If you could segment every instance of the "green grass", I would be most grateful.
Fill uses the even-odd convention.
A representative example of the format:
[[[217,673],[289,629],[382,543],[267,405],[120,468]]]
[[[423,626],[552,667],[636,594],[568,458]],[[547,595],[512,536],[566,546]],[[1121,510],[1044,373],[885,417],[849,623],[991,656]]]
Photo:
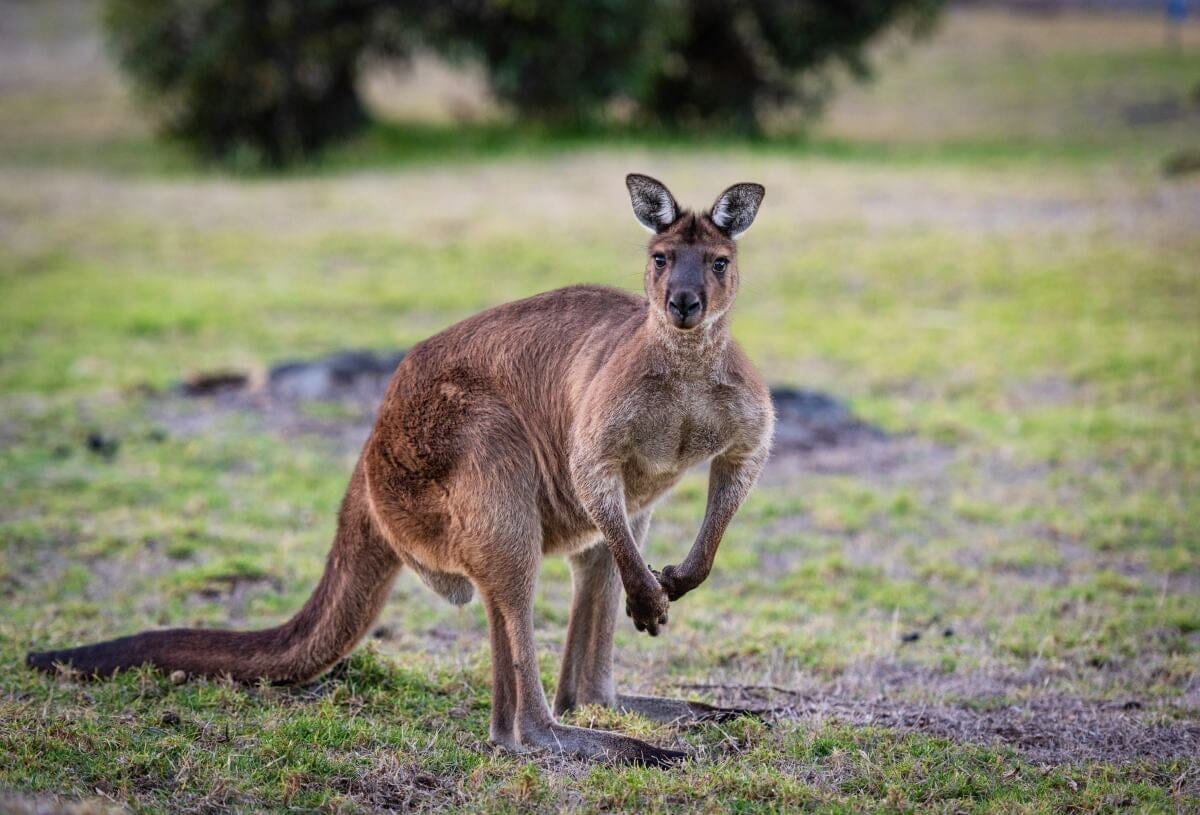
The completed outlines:
[[[1091,711],[1141,744],[1196,724],[1200,670],[1200,241],[1193,181],[1160,179],[1159,158],[1195,137],[1177,122],[1147,128],[1079,126],[1099,87],[1113,90],[1100,118],[1111,123],[1125,101],[1185,92],[1196,67],[1194,48],[1166,55],[1144,27],[1056,40],[1038,24],[954,13],[945,32],[871,89],[849,92],[813,134],[754,141],[627,132],[563,133],[498,124],[383,123],[308,167],[280,176],[205,166],[150,137],[118,92],[55,76],[7,90],[0,111],[0,734],[0,811],[70,801],[91,812],[112,803],[137,811],[597,810],[1059,812],[1186,811],[1198,805],[1195,752],[1092,757],[1084,734],[1054,757],[1029,752],[1009,730],[981,741],[965,727],[994,717],[1022,728],[1025,705]],[[318,578],[356,450],[338,434],[317,431],[362,419],[348,405],[307,404],[288,417],[179,399],[165,390],[192,371],[264,366],[346,347],[403,348],[482,307],[580,281],[638,288],[644,239],[629,215],[620,176],[633,169],[660,175],[690,204],[736,180],[763,180],[769,191],[760,221],[744,241],[735,334],[771,381],[828,389],[895,435],[886,445],[800,458],[779,456],[730,529],[709,582],[673,607],[668,635],[651,641],[623,623],[617,632],[618,683],[635,691],[797,707],[776,722],[669,727],[593,709],[576,720],[687,748],[696,758],[670,773],[497,753],[485,745],[489,689],[485,618],[478,603],[452,609],[405,573],[369,641],[332,675],[306,688],[244,687],[137,672],[103,684],[46,678],[23,669],[23,652],[169,625],[269,626],[298,608]],[[646,556],[655,566],[679,561],[703,513],[706,479],[692,472],[658,510]],[[553,691],[571,587],[565,563],[547,560],[535,612],[545,685]],[[961,733],[886,718],[918,707],[959,717]],[[921,122],[955,99],[961,127],[930,138]],[[900,131],[873,128],[895,106],[924,101]],[[110,456],[87,449],[95,431],[119,441]],[[829,701],[828,718],[803,712]]]
[[[64,694],[54,700],[61,717],[74,720],[71,729],[46,725],[35,752],[23,749],[28,739],[3,744],[28,772],[26,788],[54,790],[79,785],[121,800],[162,794],[182,807],[357,810],[365,800],[382,807],[485,804],[494,813],[551,810],[566,799],[579,808],[664,812],[701,801],[725,811],[853,810],[883,806],[900,811],[1114,811],[1127,808],[1170,810],[1174,802],[1163,787],[1183,765],[1102,770],[1032,768],[1008,753],[956,746],[939,739],[834,724],[780,735],[748,720],[694,735],[693,747],[707,757],[693,769],[669,773],[634,768],[558,767],[492,755],[466,734],[486,726],[486,695],[471,690],[484,680],[483,666],[449,671],[425,660],[402,668],[369,652],[359,652],[339,678],[312,695],[265,687],[246,690],[208,681],[175,688],[159,676],[141,672],[97,687],[84,707]],[[140,727],[114,727],[92,713],[96,709],[119,709]],[[196,799],[177,798],[180,787],[206,791]],[[108,754],[122,755],[119,769],[96,758]],[[443,722],[452,716],[462,729],[448,732]],[[25,705],[14,705],[12,713],[30,715]],[[419,749],[419,761],[404,754]]]
[[[497,160],[544,160],[592,150],[656,151],[664,154],[731,150],[766,157],[781,156],[902,166],[977,166],[1000,167],[1058,164],[1075,165],[1115,158],[1133,159],[1154,168],[1172,153],[1171,147],[1135,139],[1119,143],[1082,136],[1050,140],[1030,136],[946,139],[935,143],[908,144],[870,139],[851,139],[808,133],[766,135],[750,137],[717,133],[693,134],[614,125],[567,129],[511,122],[461,124],[378,121],[346,143],[333,146],[313,156],[307,163],[285,171],[293,179],[367,170],[400,169],[437,163],[479,163]],[[103,171],[122,176],[195,178],[231,176],[250,180],[277,177],[278,173],[249,160],[208,160],[190,155],[182,143],[136,134],[92,142],[30,140],[11,145],[0,154],[0,165]]]

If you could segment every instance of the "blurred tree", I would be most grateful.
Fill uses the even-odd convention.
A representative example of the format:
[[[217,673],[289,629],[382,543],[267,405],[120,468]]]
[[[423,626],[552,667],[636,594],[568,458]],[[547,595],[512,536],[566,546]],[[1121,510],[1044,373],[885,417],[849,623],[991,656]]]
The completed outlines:
[[[870,67],[864,52],[871,39],[893,25],[904,26],[912,35],[929,31],[944,0],[682,0],[678,3],[679,25],[670,48],[661,57],[637,101],[646,118],[671,127],[702,125],[740,132],[758,132],[765,111],[793,106],[810,115],[820,109],[831,90],[830,69],[841,67],[860,80],[870,77]]]
[[[791,106],[811,115],[820,109],[831,89],[830,69],[841,67],[860,80],[871,75],[864,51],[872,38],[893,25],[903,25],[913,35],[929,29],[944,0],[575,0],[448,0],[426,19],[427,33],[435,34],[443,53],[481,57],[497,95],[529,118],[583,121],[602,112],[603,104],[618,96],[633,102],[643,123],[674,128],[701,126],[749,134],[760,130],[763,112]]]
[[[167,129],[208,154],[280,164],[300,158],[322,144],[350,133],[367,121],[355,84],[361,52],[380,41],[375,32],[381,22],[377,0],[108,0],[105,17],[106,29],[121,66],[155,107]]]
[[[648,84],[679,20],[674,1],[648,0],[446,0],[425,17],[425,30],[443,54],[454,59],[479,59],[485,67],[493,93],[525,117],[579,125],[602,115],[605,103],[618,96],[636,98],[650,90]]]
[[[524,117],[577,124],[600,119],[611,101],[626,99],[643,123],[677,128],[699,126],[739,132],[758,132],[766,111],[790,106],[815,111],[829,91],[829,69],[840,65],[861,78],[869,73],[863,50],[875,35],[901,21],[915,31],[931,22],[942,0],[460,0],[107,0],[106,25],[120,64],[158,109],[167,128],[210,154],[285,163],[354,131],[367,120],[355,82],[366,51],[404,56],[417,41],[451,58],[481,60],[496,94]]]

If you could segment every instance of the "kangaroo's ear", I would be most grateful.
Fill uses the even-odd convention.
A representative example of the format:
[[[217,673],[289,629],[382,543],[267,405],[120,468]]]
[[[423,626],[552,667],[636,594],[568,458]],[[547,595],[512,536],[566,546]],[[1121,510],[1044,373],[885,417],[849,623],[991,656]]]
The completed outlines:
[[[710,212],[710,217],[714,224],[731,238],[736,238],[749,229],[755,218],[759,207],[765,195],[765,189],[762,185],[754,183],[740,183],[730,187],[717,198]]]
[[[660,182],[648,176],[637,174],[628,174],[626,178],[626,184],[630,194],[634,214],[638,221],[651,232],[661,232],[677,219],[679,211],[678,205],[669,190]]]

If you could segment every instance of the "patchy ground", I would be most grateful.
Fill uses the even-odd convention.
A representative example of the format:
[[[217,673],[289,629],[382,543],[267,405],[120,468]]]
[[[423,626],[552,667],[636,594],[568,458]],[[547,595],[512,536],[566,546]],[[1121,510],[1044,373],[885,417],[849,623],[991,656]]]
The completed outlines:
[[[879,85],[842,96],[816,140],[754,144],[559,137],[493,124],[390,124],[296,175],[247,178],[201,166],[154,140],[102,57],[85,2],[0,7],[0,811],[639,811],[1190,811],[1200,806],[1200,389],[1200,180],[1162,167],[1196,141],[1190,93],[1200,64],[1191,28],[1178,51],[1161,50],[1159,23],[1129,18],[1024,18],[956,10],[933,42],[898,59]],[[485,618],[478,604],[453,609],[405,573],[367,642],[332,674],[304,688],[243,687],[136,672],[105,684],[46,678],[23,669],[23,652],[168,625],[269,626],[299,608],[319,575],[344,486],[396,350],[482,307],[583,280],[637,288],[644,251],[619,179],[630,169],[659,174],[692,203],[737,179],[762,180],[770,191],[760,220],[740,248],[745,277],[733,330],[776,389],[781,428],[774,460],[727,536],[710,581],[673,607],[668,635],[651,640],[623,625],[616,636],[622,688],[764,707],[764,718],[672,728],[592,709],[576,719],[687,749],[695,759],[672,773],[498,753],[486,746],[488,682]],[[646,557],[665,565],[686,552],[704,509],[705,475],[696,471],[658,509]],[[571,585],[564,562],[548,560],[535,610],[544,682],[553,689]],[[373,350],[330,359],[339,347]]]

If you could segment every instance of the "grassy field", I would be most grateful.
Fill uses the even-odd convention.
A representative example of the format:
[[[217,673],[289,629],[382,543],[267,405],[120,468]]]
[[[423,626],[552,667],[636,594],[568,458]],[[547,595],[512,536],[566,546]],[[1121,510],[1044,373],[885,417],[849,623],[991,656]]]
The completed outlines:
[[[1200,142],[1200,31],[1193,25],[1179,50],[1165,50],[1157,18],[1019,18],[956,10],[931,42],[884,54],[881,83],[847,91],[809,137],[721,143],[628,133],[554,134],[513,127],[485,111],[468,125],[443,118],[385,123],[311,167],[279,178],[201,166],[156,139],[101,55],[88,4],[20,2],[0,11],[0,811],[581,810],[1062,812],[1197,811],[1200,797],[1200,177],[1163,178],[1162,159]],[[314,586],[369,412],[356,403],[184,400],[170,386],[196,370],[248,370],[344,348],[400,349],[485,306],[583,280],[637,288],[644,236],[630,215],[621,177],[633,169],[664,178],[683,201],[702,205],[733,180],[763,181],[769,197],[742,250],[744,285],[733,330],[771,382],[819,388],[845,398],[888,438],[803,454],[781,452],[729,532],[709,583],[674,606],[667,635],[653,640],[619,627],[618,682],[627,689],[773,708],[767,719],[671,728],[591,709],[576,719],[690,750],[695,759],[672,771],[592,765],[540,755],[510,756],[487,747],[488,660],[483,609],[448,607],[406,572],[368,642],[329,676],[305,688],[243,687],[212,680],[176,685],[148,670],[100,684],[34,675],[22,666],[23,653],[168,625],[266,626],[287,617]],[[694,472],[658,510],[646,559],[675,563],[689,547],[703,511],[705,478]],[[571,592],[565,562],[545,563],[537,617],[546,686],[552,691]]]

